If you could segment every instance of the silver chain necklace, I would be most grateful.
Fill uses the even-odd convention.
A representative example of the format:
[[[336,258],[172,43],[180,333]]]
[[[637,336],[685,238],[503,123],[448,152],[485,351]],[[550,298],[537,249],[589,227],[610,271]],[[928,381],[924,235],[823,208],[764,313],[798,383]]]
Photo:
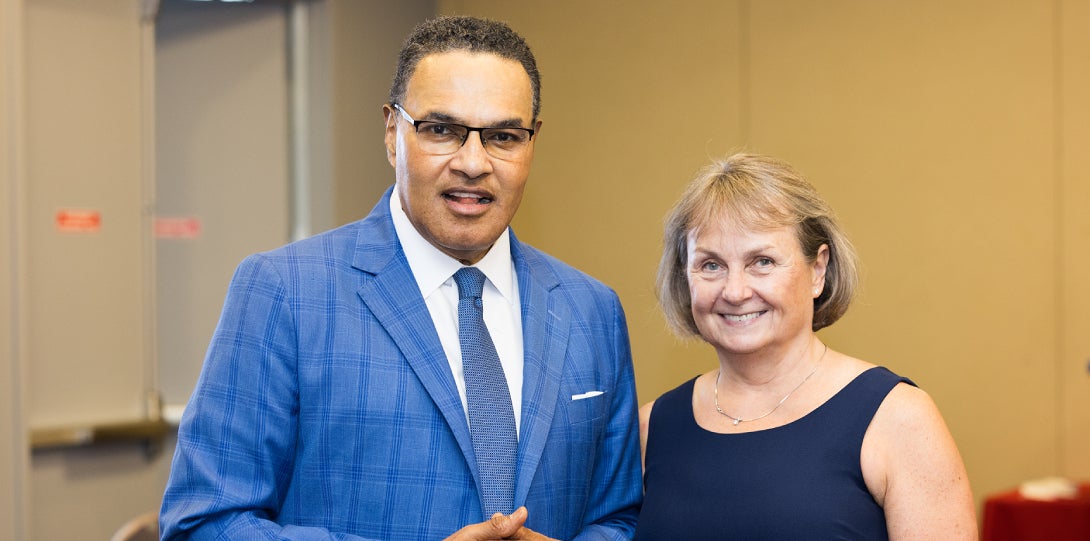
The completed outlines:
[[[790,391],[771,409],[762,415],[748,419],[737,418],[727,413],[721,409],[718,399],[718,390],[721,373],[721,367],[717,374],[714,392],[714,402],[716,411],[731,420],[733,425],[738,425],[739,423],[756,421],[764,418],[770,415],[778,409],[790,396],[816,373],[828,349],[826,344],[823,352],[813,370],[797,385]]]

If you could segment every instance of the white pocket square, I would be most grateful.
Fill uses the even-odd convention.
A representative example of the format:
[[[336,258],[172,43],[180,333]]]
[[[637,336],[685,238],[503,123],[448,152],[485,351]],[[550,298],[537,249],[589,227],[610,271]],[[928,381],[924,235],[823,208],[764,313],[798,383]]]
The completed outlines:
[[[604,391],[597,390],[593,391],[589,391],[584,393],[572,395],[571,399],[574,401],[581,400],[598,396],[604,394]]]

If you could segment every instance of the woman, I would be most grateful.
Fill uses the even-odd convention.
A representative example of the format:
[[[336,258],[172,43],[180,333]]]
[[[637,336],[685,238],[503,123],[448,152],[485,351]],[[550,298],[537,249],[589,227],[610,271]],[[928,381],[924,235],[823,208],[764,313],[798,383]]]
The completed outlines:
[[[640,410],[646,498],[635,537],[639,540],[666,539],[839,539],[948,540],[977,539],[974,506],[963,462],[937,408],[926,393],[885,369],[830,349],[814,334],[845,314],[858,280],[855,254],[828,207],[812,186],[786,164],[761,156],[739,154],[705,168],[689,186],[667,220],[664,252],[658,272],[659,297],[669,322],[680,335],[698,336],[715,348],[719,366],[668,392]]]

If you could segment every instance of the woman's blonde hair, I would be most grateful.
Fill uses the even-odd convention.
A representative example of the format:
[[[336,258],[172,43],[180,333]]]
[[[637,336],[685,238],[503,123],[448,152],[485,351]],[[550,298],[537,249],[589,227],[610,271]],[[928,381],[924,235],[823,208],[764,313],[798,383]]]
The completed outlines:
[[[663,252],[657,275],[658,297],[668,323],[681,336],[698,336],[699,332],[692,314],[687,268],[687,243],[690,232],[726,218],[742,226],[761,229],[794,226],[803,253],[809,262],[813,262],[821,246],[828,245],[829,255],[823,292],[815,299],[812,329],[816,331],[834,323],[846,312],[855,294],[859,279],[856,252],[839,225],[832,210],[812,185],[788,164],[766,156],[741,153],[714,162],[701,170],[688,186],[666,219]]]

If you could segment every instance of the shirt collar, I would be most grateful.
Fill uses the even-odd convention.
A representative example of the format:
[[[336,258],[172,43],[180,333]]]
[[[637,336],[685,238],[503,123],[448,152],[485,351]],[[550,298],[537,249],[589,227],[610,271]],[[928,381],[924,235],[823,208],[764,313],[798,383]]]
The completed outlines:
[[[396,185],[390,196],[390,209],[396,233],[421,293],[425,299],[451,278],[455,272],[463,266],[461,262],[442,252],[425,239],[416,229],[405,214],[400,200],[399,191]],[[503,232],[483,258],[475,264],[508,302],[513,302],[515,281],[510,246],[509,227]]]

